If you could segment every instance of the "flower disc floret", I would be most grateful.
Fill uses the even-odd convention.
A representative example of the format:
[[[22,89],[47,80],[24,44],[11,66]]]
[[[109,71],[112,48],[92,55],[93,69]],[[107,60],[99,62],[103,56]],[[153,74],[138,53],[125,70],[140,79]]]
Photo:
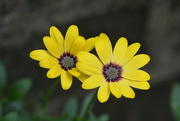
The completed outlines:
[[[66,70],[66,71],[71,69],[72,68],[76,67],[77,59],[77,57],[73,55],[68,52],[65,53],[58,59],[59,61],[60,66],[61,64],[62,69]]]
[[[105,78],[107,82],[114,82],[119,81],[122,77],[121,76],[122,68],[118,65],[114,63],[110,62],[109,64],[103,66],[103,72],[104,78]]]

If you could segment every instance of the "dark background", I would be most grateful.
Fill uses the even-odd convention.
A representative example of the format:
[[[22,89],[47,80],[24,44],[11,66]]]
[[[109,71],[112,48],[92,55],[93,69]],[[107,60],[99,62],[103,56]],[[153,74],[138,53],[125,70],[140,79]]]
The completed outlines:
[[[180,0],[97,0],[0,0],[0,59],[4,62],[8,72],[8,76],[9,84],[20,78],[29,77],[33,79],[33,86],[28,96],[29,100],[33,102],[38,97],[40,92],[46,92],[55,79],[49,79],[45,76],[47,71],[48,70],[40,68],[37,61],[30,59],[29,52],[36,49],[45,48],[42,41],[43,36],[49,36],[49,28],[54,25],[65,35],[66,30],[70,25],[74,24],[78,26],[81,35],[87,38],[99,35],[102,32],[107,34],[114,45],[118,38],[123,36],[127,38],[130,44],[136,42],[140,42],[142,46],[141,47],[139,53],[145,53],[151,56],[151,62],[143,68],[152,76],[150,82],[151,88],[147,91],[135,90],[136,94],[135,100],[125,98],[117,99],[112,96],[110,98],[106,103],[100,104],[97,100],[94,106],[93,110],[97,116],[106,113],[110,114],[110,121],[173,121],[170,105],[170,92],[173,83],[179,81],[180,65]],[[60,84],[53,95],[48,107],[50,114],[55,115],[60,114],[67,99],[72,95],[77,96],[81,101],[90,91],[81,89],[81,83],[75,79],[72,86],[68,91],[62,90]]]

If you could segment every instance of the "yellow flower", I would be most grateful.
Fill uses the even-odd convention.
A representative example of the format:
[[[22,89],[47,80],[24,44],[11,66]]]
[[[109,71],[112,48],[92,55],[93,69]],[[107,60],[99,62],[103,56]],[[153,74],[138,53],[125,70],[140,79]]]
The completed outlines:
[[[127,42],[126,38],[122,37],[118,40],[115,46],[114,51],[112,51],[112,47],[109,39],[107,35],[102,33],[100,36],[95,38],[95,48],[100,60],[94,55],[90,53],[86,52],[78,52],[77,56],[79,60],[76,66],[81,71],[90,76],[89,78],[82,82],[82,88],[87,89],[91,89],[99,87],[97,95],[99,101],[102,103],[107,101],[111,92],[116,98],[120,98],[123,94],[124,97],[130,98],[134,98],[135,94],[131,87],[147,90],[151,87],[147,81],[150,79],[150,75],[146,72],[142,70],[138,70],[145,65],[150,61],[150,57],[148,55],[144,54],[135,55],[137,51],[138,51],[140,47],[140,43],[135,43],[128,46],[128,42]]]
[[[79,37],[79,32],[77,26],[73,25],[71,25],[68,29],[65,38],[65,40],[61,33],[56,27],[52,26],[50,29],[50,37],[46,36],[43,39],[44,44],[47,49],[48,50],[38,49],[40,50],[35,50],[30,53],[30,57],[35,60],[39,61],[40,68],[41,67],[49,69],[47,73],[47,77],[50,78],[55,78],[61,75],[61,84],[63,89],[66,90],[70,88],[72,84],[72,75],[76,77],[80,80],[82,81],[88,77],[84,74],[78,71],[77,67],[76,69],[76,64],[78,60],[77,56],[76,56],[79,51],[90,51],[94,46],[94,38],[91,38],[85,41],[84,37],[80,36]]]

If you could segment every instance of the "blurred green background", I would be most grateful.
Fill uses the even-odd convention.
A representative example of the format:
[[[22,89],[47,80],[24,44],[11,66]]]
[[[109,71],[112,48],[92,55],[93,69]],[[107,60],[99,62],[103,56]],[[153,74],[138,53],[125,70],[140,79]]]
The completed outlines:
[[[142,46],[141,47],[139,53],[145,53],[151,56],[151,62],[143,68],[143,69],[150,73],[151,79],[149,82],[151,86],[150,90],[146,91],[138,90],[134,89],[136,94],[135,100],[123,98],[117,99],[112,96],[110,98],[106,103],[100,104],[98,101],[94,104],[93,111],[98,117],[102,114],[109,114],[110,118],[110,121],[175,121],[175,117],[171,107],[172,98],[171,95],[173,85],[180,81],[180,47],[180,0],[94,0],[14,0],[0,0],[0,59],[5,67],[7,72],[7,83],[5,87],[1,101],[9,94],[9,89],[14,82],[21,79],[29,80],[27,83],[31,85],[23,99],[27,111],[31,111],[38,104],[43,102],[41,97],[44,97],[55,79],[47,79],[46,74],[47,70],[40,68],[37,61],[30,59],[29,54],[30,51],[37,49],[45,48],[42,41],[43,36],[48,36],[50,26],[56,26],[65,35],[66,30],[70,25],[74,24],[79,27],[80,34],[86,38],[96,36],[103,32],[107,34],[114,45],[118,38],[123,36],[127,38],[130,44],[136,42],[140,42]],[[67,91],[62,90],[60,84],[55,90],[47,105],[47,114],[54,116],[61,114],[68,99],[72,96],[77,97],[80,103],[91,91],[83,90],[79,81],[75,79],[71,88]]]

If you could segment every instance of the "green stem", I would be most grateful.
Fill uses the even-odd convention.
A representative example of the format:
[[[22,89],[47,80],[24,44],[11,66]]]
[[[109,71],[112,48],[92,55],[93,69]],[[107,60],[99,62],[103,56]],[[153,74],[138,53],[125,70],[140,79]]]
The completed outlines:
[[[85,117],[91,109],[94,102],[96,98],[97,91],[93,92],[92,94],[88,95],[88,96],[85,100],[83,104],[83,106],[79,117],[77,121],[84,121]]]
[[[51,97],[54,91],[59,83],[59,78],[57,78],[53,83],[49,89],[46,96],[45,95],[44,103],[43,107],[46,107],[49,101],[49,100]]]

